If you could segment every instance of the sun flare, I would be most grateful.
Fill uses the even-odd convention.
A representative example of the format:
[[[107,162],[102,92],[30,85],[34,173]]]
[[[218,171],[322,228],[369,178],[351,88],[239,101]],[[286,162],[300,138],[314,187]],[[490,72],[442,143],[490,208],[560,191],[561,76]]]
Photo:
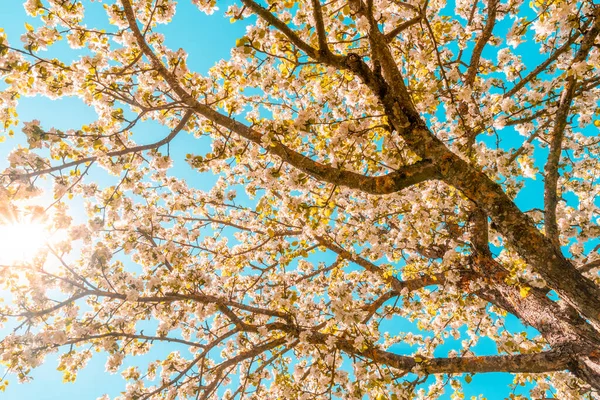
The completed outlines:
[[[0,265],[10,265],[22,262],[31,261],[33,258],[46,243],[49,238],[48,232],[42,223],[30,221],[22,221],[20,222],[0,223]]]

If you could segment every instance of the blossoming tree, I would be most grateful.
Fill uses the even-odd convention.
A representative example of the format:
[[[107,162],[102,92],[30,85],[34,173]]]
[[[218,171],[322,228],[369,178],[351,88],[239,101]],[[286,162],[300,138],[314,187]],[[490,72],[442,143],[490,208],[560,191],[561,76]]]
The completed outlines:
[[[385,399],[436,398],[447,392],[459,398],[475,373],[512,372],[516,383],[528,383],[531,398],[592,399],[600,389],[600,283],[595,239],[598,235],[599,147],[594,120],[600,95],[600,7],[591,1],[538,0],[528,5],[519,0],[455,1],[423,0],[240,0],[223,6],[232,22],[248,26],[229,57],[202,75],[186,66],[186,49],[170,49],[156,28],[171,21],[178,7],[174,0],[103,0],[108,27],[89,27],[83,23],[87,2],[75,0],[27,0],[25,9],[41,21],[37,27],[28,24],[20,42],[0,35],[1,119],[6,134],[17,124],[16,106],[20,96],[78,97],[97,112],[97,121],[62,132],[40,121],[24,121],[22,131],[28,143],[9,153],[10,167],[0,175],[0,207],[4,216],[32,212],[68,236],[51,243],[33,259],[0,268],[0,283],[11,296],[0,308],[3,321],[14,331],[0,342],[1,362],[22,380],[51,353],[58,352],[65,381],[73,381],[90,358],[108,354],[107,371],[120,371],[128,382],[122,398]],[[182,134],[197,138],[185,161],[194,172],[183,176],[172,173],[169,142]],[[528,209],[515,203],[517,194],[537,177],[544,187],[533,194],[544,208]],[[81,53],[72,60],[45,58],[43,50],[62,40]],[[167,356],[143,366],[125,363],[157,346],[173,348]],[[27,211],[22,203],[43,188],[53,191],[54,203]],[[136,127],[148,120],[163,125],[164,138],[150,144]],[[85,205],[90,221],[78,224],[68,206],[78,199]],[[493,341],[496,354],[479,356],[473,347],[483,338]],[[211,14],[218,5],[215,0],[192,0],[200,12]],[[195,179],[211,175],[217,181],[209,190],[198,188]],[[508,327],[509,314],[521,321]]]

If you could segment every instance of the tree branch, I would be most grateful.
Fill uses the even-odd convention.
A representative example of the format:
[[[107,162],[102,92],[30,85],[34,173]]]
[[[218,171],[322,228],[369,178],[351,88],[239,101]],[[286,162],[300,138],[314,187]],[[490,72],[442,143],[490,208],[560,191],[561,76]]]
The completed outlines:
[[[526,85],[526,84],[534,79],[562,54],[566,52],[575,41],[579,38],[580,34],[578,32],[577,34],[570,36],[568,40],[551,55],[550,57],[540,64],[532,71],[526,76],[517,83],[508,91],[502,97],[509,97],[515,94]]]
[[[600,259],[597,259],[595,260],[578,267],[578,269],[581,273],[588,272],[595,268],[600,267]]]
[[[416,24],[422,20],[426,17],[426,11],[429,0],[426,0],[424,6],[418,10],[418,14],[414,17],[402,23],[388,33],[384,35],[386,42],[390,42],[398,35],[405,30]]]
[[[331,54],[328,45],[323,16],[320,0],[311,0],[312,4],[313,12],[313,16],[315,21],[315,25],[317,33],[319,46],[319,51],[324,53],[328,55]]]
[[[443,284],[445,281],[445,275],[441,273],[430,275],[423,275],[422,277],[403,281],[392,275],[387,273],[380,267],[361,257],[346,250],[324,237],[316,237],[317,241],[322,245],[346,259],[355,263],[370,272],[378,276],[391,286],[396,295],[400,295],[405,289],[409,291],[414,291],[430,285]]]
[[[181,87],[177,80],[166,68],[146,43],[137,25],[129,0],[121,0],[129,24],[138,44],[144,53],[151,61],[153,65],[181,100],[199,114],[219,125],[224,127],[257,144],[266,148],[268,152],[279,157],[284,161],[304,172],[314,177],[329,183],[345,186],[373,194],[386,194],[393,193],[421,182],[437,178],[437,168],[428,160],[423,160],[412,165],[402,167],[396,171],[382,176],[372,177],[348,171],[338,169],[313,160],[289,148],[277,141],[271,141],[269,146],[265,146],[265,136],[239,122],[216,111],[205,105],[201,104],[189,95],[185,89]],[[243,0],[247,2],[256,4],[250,0]]]
[[[567,119],[570,113],[570,107],[575,93],[577,82],[577,77],[573,74],[567,77],[567,82],[559,101],[554,123],[548,158],[544,170],[545,175],[544,196],[544,211],[545,215],[544,222],[546,236],[550,239],[555,246],[560,247],[559,234],[558,226],[556,216],[556,208],[558,200],[558,190],[557,185],[559,177],[559,164],[562,151],[562,143],[567,123]],[[600,32],[600,11],[596,10],[594,17],[594,23],[584,36],[581,45],[574,58],[572,64],[583,61],[586,59],[594,44],[596,38]]]
[[[133,153],[137,153],[148,150],[160,148],[162,146],[168,143],[176,137],[179,132],[183,129],[193,114],[192,110],[187,110],[180,121],[168,136],[157,142],[145,145],[138,146],[110,152],[107,152],[105,156],[110,157],[115,157]],[[64,169],[95,161],[99,158],[96,156],[90,156],[92,157],[87,157],[60,165],[29,173],[19,174],[13,175],[14,177],[23,178],[33,177],[43,175]]]
[[[465,83],[466,86],[472,86],[476,77],[478,72],[481,55],[485,46],[491,38],[494,26],[495,27],[497,7],[499,3],[499,0],[488,0],[487,15],[487,19],[486,24],[480,36],[477,41],[472,54],[470,64],[466,74]]]
[[[596,325],[600,328],[600,288],[583,276],[547,241],[528,217],[522,213],[497,183],[493,182],[482,172],[476,170],[450,151],[440,140],[431,133],[410,101],[402,92],[403,81],[389,49],[380,47],[382,67],[388,79],[398,78],[396,89],[377,94],[381,100],[392,125],[399,131],[409,147],[424,160],[416,166],[408,177],[403,173],[394,173],[381,177],[367,177],[351,172],[338,170],[316,162],[276,142],[269,148],[270,152],[313,176],[328,182],[378,194],[392,193],[412,184],[441,175],[446,182],[462,191],[467,197],[474,201],[494,220],[499,230],[515,248],[518,252],[557,292],[563,298]],[[262,142],[261,134],[199,103],[188,94],[169,73],[146,43],[138,28],[129,0],[122,0],[126,17],[138,44],[157,70],[181,99],[200,114],[220,125],[225,127],[258,144]],[[436,160],[434,164],[425,160]]]
[[[325,57],[329,63],[333,63],[338,66],[342,65],[343,57],[334,55],[329,52],[325,51],[326,46],[325,42],[325,48],[320,48],[324,51],[321,53],[304,41],[291,29],[283,22],[262,6],[253,0],[242,0],[242,3],[250,9],[261,18],[276,28],[281,32],[296,46],[305,52],[310,57],[319,61],[325,61]],[[317,15],[315,15],[317,26],[317,31],[319,35],[319,43],[320,43],[325,41],[324,30],[323,26],[323,36],[321,36]],[[315,7],[315,13],[320,12],[320,3],[319,6],[319,12]],[[314,8],[314,3],[320,0],[312,0]],[[321,17],[321,24],[322,22],[322,15]]]
[[[536,373],[565,370],[573,360],[573,352],[568,348],[561,348],[539,353],[510,355],[448,358],[442,358],[414,357],[398,355],[372,346],[362,350],[356,349],[350,341],[336,336],[335,346],[339,349],[351,355],[364,357],[379,364],[383,364],[403,371],[420,372],[427,374],[449,374],[472,373],[499,372],[524,373]],[[309,342],[315,344],[327,344],[331,335],[314,332],[307,337]]]

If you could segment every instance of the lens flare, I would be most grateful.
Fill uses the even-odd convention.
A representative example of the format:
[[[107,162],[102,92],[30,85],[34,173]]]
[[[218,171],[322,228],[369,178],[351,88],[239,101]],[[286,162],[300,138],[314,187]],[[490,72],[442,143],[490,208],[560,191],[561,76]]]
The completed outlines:
[[[34,257],[45,245],[49,237],[49,235],[44,225],[38,222],[32,221],[24,221],[4,223],[0,222],[0,265],[11,265],[31,261]]]

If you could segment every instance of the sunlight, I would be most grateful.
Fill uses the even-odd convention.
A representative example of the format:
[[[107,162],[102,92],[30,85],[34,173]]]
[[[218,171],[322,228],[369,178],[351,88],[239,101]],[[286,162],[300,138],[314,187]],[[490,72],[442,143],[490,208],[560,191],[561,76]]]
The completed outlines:
[[[23,221],[21,222],[0,223],[0,265],[9,265],[31,261],[33,258],[46,243],[49,237],[49,235],[43,224],[35,221]]]

